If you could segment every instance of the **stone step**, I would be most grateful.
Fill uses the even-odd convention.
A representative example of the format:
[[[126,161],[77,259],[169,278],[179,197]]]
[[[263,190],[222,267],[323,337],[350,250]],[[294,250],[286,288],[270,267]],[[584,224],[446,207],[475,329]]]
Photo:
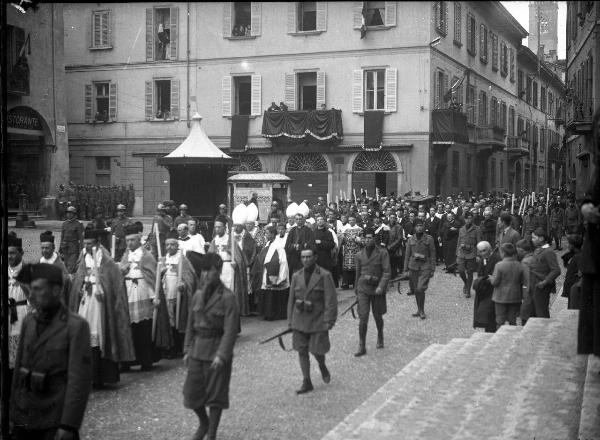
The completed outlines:
[[[467,339],[453,339],[449,344],[433,344],[428,347],[418,356],[408,364],[351,413],[333,429],[323,437],[323,440],[339,440],[351,438],[352,434],[357,427],[371,416],[374,411],[381,407],[396,393],[402,390],[403,385],[407,383],[407,378],[413,379],[422,375],[426,375],[432,373],[431,368],[436,363],[436,359],[445,357],[447,353],[455,351],[467,342]]]
[[[584,387],[579,428],[579,433],[578,438],[582,440],[587,439],[600,439],[600,358],[590,354],[587,358],[587,368]]]
[[[535,318],[530,320],[524,330],[519,344],[501,355],[496,368],[490,368],[483,382],[477,386],[475,394],[470,396],[465,410],[461,415],[458,430],[450,438],[463,440],[529,438],[571,438],[575,436],[561,435],[560,423],[556,424],[549,422],[553,417],[557,417],[564,408],[558,409],[554,406],[547,408],[527,397],[541,395],[545,391],[539,388],[540,384],[537,378],[539,366],[545,359],[553,356],[552,350],[559,341],[563,340],[565,344],[572,344],[572,324],[566,314],[562,313],[552,319]],[[539,431],[541,419],[559,430],[555,433],[546,430]],[[552,383],[551,388],[560,389],[564,384]],[[561,392],[568,392],[571,387],[567,385]],[[549,380],[553,381],[555,377],[549,376]]]
[[[419,407],[424,395],[429,395],[438,383],[443,382],[449,368],[453,368],[461,359],[468,358],[485,346],[494,335],[478,332],[473,335],[464,345],[457,350],[448,351],[445,356],[437,358],[431,366],[432,371],[414,378],[407,377],[401,391],[394,393],[391,399],[363,423],[354,431],[353,436],[347,438],[365,439],[378,438],[404,438],[403,433],[411,427],[407,426],[417,419],[402,416],[406,413],[411,413],[414,408]],[[400,417],[404,422],[400,424],[396,423]],[[423,415],[419,414],[417,418]]]

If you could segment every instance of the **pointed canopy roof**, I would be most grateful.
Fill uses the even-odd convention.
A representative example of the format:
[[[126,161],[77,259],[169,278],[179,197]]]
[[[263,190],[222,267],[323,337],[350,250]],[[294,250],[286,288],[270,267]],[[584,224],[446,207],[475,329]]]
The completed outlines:
[[[198,164],[207,165],[228,165],[234,163],[235,159],[224,153],[210,140],[200,125],[202,117],[197,113],[192,116],[191,129],[189,134],[182,144],[169,154],[161,158],[158,158],[158,165],[194,165]]]

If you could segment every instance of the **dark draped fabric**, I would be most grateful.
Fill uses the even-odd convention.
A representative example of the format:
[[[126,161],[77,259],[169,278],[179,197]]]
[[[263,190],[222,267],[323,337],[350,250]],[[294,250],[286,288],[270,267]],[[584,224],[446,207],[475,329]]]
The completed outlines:
[[[270,112],[265,111],[263,119],[262,134],[265,137],[274,138],[284,136],[290,138],[296,138],[300,139],[309,138],[313,138],[319,140],[325,140],[334,138],[341,139],[343,136],[343,132],[341,114],[341,110],[333,109],[329,110],[295,111]]]
[[[379,147],[382,142],[384,111],[364,111],[364,147],[370,148]]]
[[[244,150],[247,144],[248,133],[249,119],[249,115],[233,115],[232,118],[231,132],[230,143],[230,148],[233,150]]]
[[[467,118],[465,114],[461,112],[449,109],[432,110],[432,142],[447,142],[468,143]]]

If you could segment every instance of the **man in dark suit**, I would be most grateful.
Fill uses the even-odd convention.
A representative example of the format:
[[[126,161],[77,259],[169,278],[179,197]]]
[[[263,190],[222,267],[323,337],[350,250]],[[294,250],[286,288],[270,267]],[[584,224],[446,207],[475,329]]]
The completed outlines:
[[[473,328],[484,328],[486,332],[496,332],[495,308],[492,299],[493,287],[488,279],[493,273],[496,263],[501,260],[499,253],[498,248],[493,250],[490,244],[486,241],[482,241],[477,244],[477,271],[478,277],[473,284],[475,292]]]
[[[430,207],[429,217],[425,221],[425,233],[431,236],[434,240],[434,244],[436,252],[437,260],[440,260],[441,251],[440,240],[438,240],[440,231],[441,219],[436,216],[436,212],[434,207]]]
[[[331,272],[334,270],[335,262],[332,257],[332,251],[335,247],[335,244],[332,231],[329,228],[324,216],[320,214],[316,214],[316,223],[317,227],[314,231],[314,238],[318,265]]]
[[[300,367],[303,375],[303,382],[301,388],[295,392],[300,395],[314,390],[310,377],[310,363],[309,352],[313,354],[318,363],[324,383],[330,383],[331,377],[325,363],[325,355],[330,350],[329,331],[335,324],[337,317],[337,295],[331,273],[316,264],[315,251],[311,247],[301,250],[301,261],[304,268],[294,273],[292,278],[287,310],[288,324],[293,331],[293,348],[298,351]]]
[[[501,217],[502,229],[499,235],[499,240],[498,247],[505,243],[512,243],[514,246],[521,239],[520,234],[512,227],[513,217],[509,214],[503,214]]]
[[[83,419],[92,383],[90,331],[87,321],[76,314],[69,311],[61,300],[62,293],[63,273],[59,267],[44,262],[30,266],[30,301],[36,312],[25,317],[21,331],[13,378],[10,409],[10,419],[13,425],[14,438],[18,440],[65,440],[76,439]]]
[[[223,262],[217,253],[209,253],[205,256],[194,252],[188,252],[188,257],[196,273],[206,272],[205,282],[193,295],[184,343],[184,364],[189,368],[183,390],[185,407],[193,410],[198,416],[200,425],[193,439],[202,440],[208,434],[208,439],[215,439],[223,408],[229,408],[229,389],[232,367],[233,350],[238,331],[239,315],[236,298],[232,291],[225,287],[220,279]],[[206,407],[210,410],[207,416]]]
[[[299,213],[295,215],[296,225],[289,231],[285,246],[286,255],[290,273],[292,274],[302,268],[300,253],[303,249],[314,248],[314,233],[312,229],[305,224],[306,220],[302,214]]]
[[[376,348],[384,348],[383,328],[384,324],[383,317],[387,310],[386,297],[387,285],[391,275],[391,271],[388,252],[385,247],[378,246],[375,240],[375,233],[371,228],[364,231],[365,248],[358,253],[355,258],[356,267],[355,292],[358,302],[359,328],[359,349],[354,355],[358,357],[366,354],[366,337],[370,308],[372,311],[378,333]]]

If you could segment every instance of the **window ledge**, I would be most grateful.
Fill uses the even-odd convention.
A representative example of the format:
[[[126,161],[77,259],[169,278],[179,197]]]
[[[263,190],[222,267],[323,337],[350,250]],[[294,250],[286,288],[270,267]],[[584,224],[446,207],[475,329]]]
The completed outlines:
[[[325,31],[321,30],[312,30],[308,31],[303,31],[289,32],[288,34],[292,36],[300,36],[319,35],[321,34]]]
[[[109,50],[114,48],[111,46],[93,46],[88,48],[90,49],[88,50]]]
[[[259,115],[247,115],[249,119],[255,119],[261,116]],[[229,116],[221,116],[223,117],[231,120],[233,117],[233,115]]]
[[[177,118],[166,118],[168,119],[160,118],[154,118],[152,119],[146,119],[146,121],[151,122],[172,122],[180,120]]]
[[[459,47],[459,48],[463,46],[463,45],[460,41],[454,40],[453,39],[453,44],[458,47]]]
[[[88,121],[88,123],[97,124],[108,124],[116,122],[116,120],[110,120],[106,121],[102,120],[90,120],[92,121]]]
[[[355,113],[358,114],[360,116],[364,116],[365,112],[376,111],[383,111],[385,117],[386,116],[391,114],[394,112],[383,110],[368,110],[359,112]]]
[[[256,39],[257,36],[256,35],[253,35],[249,36],[226,36],[223,38],[230,40],[247,40]]]
[[[395,26],[383,25],[378,25],[376,26],[366,26],[366,30],[369,31],[375,31],[388,30],[394,27]],[[355,30],[360,31],[360,28],[355,28]]]

